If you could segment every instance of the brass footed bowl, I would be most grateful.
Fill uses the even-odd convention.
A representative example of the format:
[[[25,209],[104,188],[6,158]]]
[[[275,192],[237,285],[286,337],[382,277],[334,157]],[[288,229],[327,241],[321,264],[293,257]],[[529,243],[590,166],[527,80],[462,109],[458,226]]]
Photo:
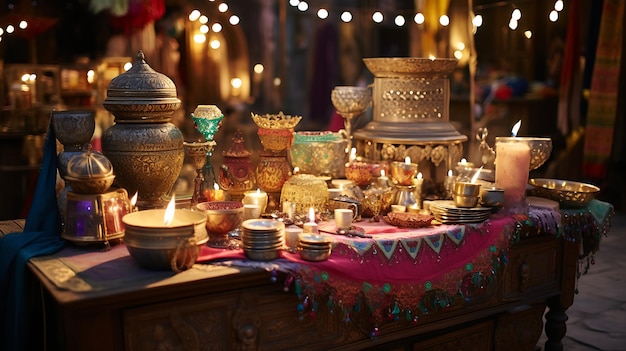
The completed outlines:
[[[528,145],[530,149],[530,165],[529,170],[531,171],[536,169],[543,165],[547,161],[550,156],[552,149],[552,142],[551,138],[533,137],[496,137],[496,145],[498,141],[513,142],[517,142],[524,143]]]
[[[205,214],[206,218],[206,227],[209,237],[208,246],[219,248],[225,248],[230,246],[230,242],[228,236],[229,232],[239,227],[243,221],[243,213],[244,207],[242,202],[238,201],[217,201],[213,202],[207,202],[199,203],[196,207],[200,212]]]

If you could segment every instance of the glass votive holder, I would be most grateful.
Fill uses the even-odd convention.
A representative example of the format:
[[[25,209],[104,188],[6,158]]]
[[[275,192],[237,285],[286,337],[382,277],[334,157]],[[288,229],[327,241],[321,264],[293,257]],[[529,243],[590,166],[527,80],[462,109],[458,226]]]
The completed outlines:
[[[254,204],[259,206],[261,213],[264,213],[266,209],[268,201],[268,196],[266,192],[259,189],[255,190],[252,190],[244,192],[244,196],[242,200],[242,204]]]
[[[352,181],[358,186],[363,187],[369,185],[372,177],[369,164],[361,162],[348,162],[345,167],[345,175],[347,179]]]
[[[468,208],[476,207],[478,203],[479,199],[480,189],[481,185],[477,183],[465,182],[456,182],[454,188],[454,202],[457,207]]]

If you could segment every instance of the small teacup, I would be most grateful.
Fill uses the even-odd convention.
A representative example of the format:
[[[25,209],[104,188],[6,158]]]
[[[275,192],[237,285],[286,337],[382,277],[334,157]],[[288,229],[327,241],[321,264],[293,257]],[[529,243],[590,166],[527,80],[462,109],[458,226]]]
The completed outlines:
[[[340,229],[350,229],[352,225],[352,223],[355,218],[355,214],[352,210],[348,209],[335,209],[334,212],[335,223],[337,228]]]

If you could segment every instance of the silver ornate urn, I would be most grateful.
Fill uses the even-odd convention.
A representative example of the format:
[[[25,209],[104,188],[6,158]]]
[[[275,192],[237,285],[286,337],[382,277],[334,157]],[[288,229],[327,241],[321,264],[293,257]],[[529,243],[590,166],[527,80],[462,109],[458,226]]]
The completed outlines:
[[[372,99],[373,110],[372,119],[367,125],[353,133],[361,153],[368,159],[388,161],[401,161],[410,156],[411,162],[419,163],[420,172],[425,172],[424,176],[435,180],[443,178],[448,170],[452,169],[462,155],[462,142],[467,141],[467,136],[460,134],[449,121],[449,103],[450,97],[449,76],[457,66],[457,60],[445,58],[430,59],[424,58],[408,57],[404,58],[363,58],[365,65],[374,76]]]
[[[109,159],[115,170],[117,184],[127,190],[129,194],[138,194],[137,206],[141,209],[165,207],[163,196],[170,192],[182,169],[184,157],[183,134],[171,121],[171,116],[181,105],[174,82],[165,75],[155,71],[145,61],[143,52],[139,51],[136,61],[128,71],[114,78],[109,85],[103,106],[115,116],[115,124],[105,131],[102,138],[102,147],[104,155]]]

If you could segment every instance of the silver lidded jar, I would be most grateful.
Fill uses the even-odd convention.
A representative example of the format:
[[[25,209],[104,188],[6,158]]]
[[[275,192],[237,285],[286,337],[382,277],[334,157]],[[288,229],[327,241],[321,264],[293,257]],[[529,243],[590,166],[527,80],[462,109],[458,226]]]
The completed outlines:
[[[167,76],[154,70],[146,63],[143,52],[139,51],[136,61],[128,71],[119,75],[112,80],[107,90],[107,97],[102,105],[115,116],[115,123],[105,131],[102,137],[102,147],[104,155],[109,159],[115,170],[117,185],[126,189],[129,194],[138,194],[138,209],[161,208],[165,207],[164,195],[170,192],[182,169],[184,158],[183,134],[171,121],[171,115],[182,106],[174,82]]]

